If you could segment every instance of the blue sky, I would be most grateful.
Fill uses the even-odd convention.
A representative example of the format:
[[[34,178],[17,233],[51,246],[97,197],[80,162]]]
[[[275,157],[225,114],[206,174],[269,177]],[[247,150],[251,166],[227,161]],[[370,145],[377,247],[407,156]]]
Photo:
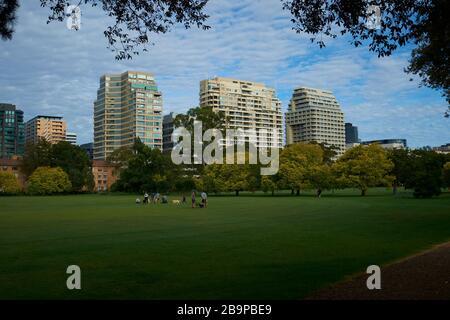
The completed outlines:
[[[332,90],[340,103],[345,115],[345,120],[359,126],[360,139],[405,138],[412,147],[441,145],[450,142],[450,121],[442,116],[447,104],[440,93],[427,88],[419,88],[419,80],[409,81],[410,76],[403,72],[409,57],[409,48],[402,49],[390,57],[379,59],[365,48],[352,48],[346,38],[328,39],[326,48],[322,49],[310,42],[308,35],[295,33],[292,28],[288,12],[283,11],[280,0],[244,0],[238,1],[210,0],[206,9],[211,16],[207,23],[213,28],[207,31],[177,27],[169,33],[152,37],[154,45],[148,47],[149,51],[129,61],[116,61],[113,53],[108,50],[103,31],[110,21],[98,8],[82,7],[82,28],[78,31],[69,31],[64,23],[54,22],[46,25],[48,9],[40,8],[38,1],[21,1],[16,32],[12,41],[0,41],[0,102],[13,103],[23,110],[27,120],[38,114],[60,115],[66,118],[70,131],[77,132],[79,144],[91,141],[93,133],[92,124],[93,105],[100,76],[105,73],[138,70],[153,72],[163,95],[165,112],[182,112],[198,104],[199,80],[218,76],[226,76],[265,83],[275,88],[286,111],[293,88],[301,86],[315,87]]]

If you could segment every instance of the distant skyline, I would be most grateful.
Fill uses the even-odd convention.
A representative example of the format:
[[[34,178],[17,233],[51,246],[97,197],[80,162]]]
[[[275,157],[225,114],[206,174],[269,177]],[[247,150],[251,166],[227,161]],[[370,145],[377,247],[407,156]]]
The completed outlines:
[[[450,142],[450,120],[442,116],[448,105],[439,92],[419,86],[419,80],[403,72],[410,55],[410,47],[399,50],[391,57],[379,59],[365,47],[353,48],[346,38],[326,39],[327,48],[321,49],[310,41],[308,35],[296,34],[291,28],[289,12],[283,11],[279,0],[242,0],[238,2],[222,0],[211,0],[206,9],[211,18],[207,22],[213,29],[206,31],[178,27],[166,34],[155,36],[151,40],[156,44],[132,60],[116,61],[113,53],[106,48],[107,42],[103,35],[108,19],[100,9],[82,6],[81,30],[77,31],[67,30],[65,22],[45,24],[50,9],[39,7],[39,2],[21,1],[15,35],[11,41],[0,41],[0,103],[12,103],[25,112],[25,121],[39,114],[63,116],[67,122],[69,131],[77,133],[79,144],[93,141],[93,104],[101,75],[132,70],[152,72],[163,95],[164,114],[171,112],[181,113],[198,104],[199,80],[220,76],[260,82],[274,88],[283,104],[283,114],[286,110],[294,88],[304,86],[333,91],[345,115],[345,122],[350,122],[358,127],[360,140],[396,138],[407,138],[409,147],[436,146]]]

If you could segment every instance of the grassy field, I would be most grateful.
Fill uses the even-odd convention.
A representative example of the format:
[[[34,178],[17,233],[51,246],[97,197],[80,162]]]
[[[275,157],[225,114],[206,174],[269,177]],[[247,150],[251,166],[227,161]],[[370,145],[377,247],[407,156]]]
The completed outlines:
[[[310,196],[272,196],[255,195],[210,197],[208,209],[192,209],[187,205],[134,205],[135,195],[93,195],[38,197],[0,197],[0,298],[60,298],[64,299],[83,298],[180,299],[250,298],[259,299],[298,299],[323,286],[365,269],[370,264],[383,264],[428,248],[433,245],[450,239],[450,194],[445,194],[438,198],[423,200],[412,199],[406,195],[393,197],[388,190],[370,190],[368,197],[359,197],[357,191],[346,191],[333,194],[327,193],[320,199]],[[66,290],[66,267],[73,263],[82,268],[82,290]]]

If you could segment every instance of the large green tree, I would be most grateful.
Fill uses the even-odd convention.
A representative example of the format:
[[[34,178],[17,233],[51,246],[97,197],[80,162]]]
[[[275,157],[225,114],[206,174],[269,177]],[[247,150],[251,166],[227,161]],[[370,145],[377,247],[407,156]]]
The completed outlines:
[[[396,194],[398,186],[406,185],[405,184],[412,169],[412,163],[410,155],[410,150],[406,149],[394,149],[388,151],[388,158],[393,162],[393,167],[390,174],[394,177],[393,186],[393,190],[394,194]]]
[[[114,190],[132,192],[152,192],[165,192],[173,190],[177,180],[183,176],[179,166],[174,165],[168,155],[162,154],[160,150],[156,148],[151,148],[142,143],[140,139],[136,139],[132,148],[128,151],[121,149],[116,150],[110,157],[108,161],[117,165],[120,170],[120,176],[114,186]]]
[[[414,196],[418,198],[426,198],[439,195],[441,193],[441,189],[444,185],[442,177],[442,170],[445,164],[448,160],[447,156],[435,152],[431,150],[412,150],[409,155],[408,173],[405,179],[405,187],[414,190]]]
[[[36,168],[44,166],[51,166],[52,156],[52,144],[44,139],[39,139],[38,143],[27,143],[25,147],[25,152],[22,160],[21,167],[21,171],[28,177],[33,173]]]
[[[333,164],[333,169],[337,177],[336,179],[338,184],[342,187],[352,187],[360,189],[363,197],[366,193],[369,187],[382,186],[386,186],[391,185],[393,181],[393,177],[389,175],[393,167],[392,161],[388,158],[387,153],[383,148],[375,144],[372,144],[368,146],[359,145],[348,150]]]
[[[299,195],[301,189],[309,188],[311,184],[309,180],[309,174],[313,169],[315,167],[323,163],[323,149],[317,144],[296,143],[285,147],[280,154],[280,165],[278,174],[280,178],[280,185],[293,191],[295,190],[297,195]]]
[[[233,164],[216,164],[216,163],[205,166],[201,176],[202,186],[206,191],[218,193],[219,192],[228,191],[235,192],[237,197],[241,191],[255,191],[259,189],[261,184],[260,165],[256,164],[249,164],[249,154],[247,151],[245,154],[239,153],[234,154],[235,158]],[[237,159],[242,156],[245,161],[245,164],[238,164]]]
[[[200,121],[202,126],[201,137],[197,138],[203,142],[203,136],[206,131],[212,129],[216,129],[220,131],[225,138],[225,131],[229,123],[229,119],[223,111],[215,111],[210,107],[195,107],[190,109],[184,114],[178,114],[174,120],[174,126],[177,128],[184,128],[189,132],[191,139],[191,150],[194,151],[194,141],[195,137],[194,132],[194,125],[196,121]],[[191,164],[181,165],[185,168],[185,172],[190,174],[193,176],[201,175],[204,168],[204,164],[195,164],[193,152],[191,155]],[[203,143],[202,144],[201,152],[203,157],[203,152],[207,144]]]
[[[60,167],[67,173],[71,182],[72,190],[74,192],[80,192],[86,190],[90,191],[93,189],[94,185],[90,159],[84,150],[65,141],[58,142],[57,144],[52,144],[44,139],[40,139],[36,144],[30,143],[26,145],[26,150],[23,158],[21,170],[26,176],[30,176],[36,168],[45,166],[52,167]]]
[[[60,167],[68,174],[72,187],[72,191],[76,192],[80,192],[84,190],[92,191],[94,187],[94,183],[90,160],[86,152],[78,146],[73,145],[65,141],[52,145],[52,156],[50,165],[53,167]]]

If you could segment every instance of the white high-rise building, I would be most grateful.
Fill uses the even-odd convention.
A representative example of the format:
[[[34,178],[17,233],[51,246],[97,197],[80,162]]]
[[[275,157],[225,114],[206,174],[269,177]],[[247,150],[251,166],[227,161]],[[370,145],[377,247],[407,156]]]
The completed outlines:
[[[336,147],[337,156],[342,155],[345,151],[345,133],[344,116],[339,104],[331,91],[302,87],[295,89],[286,114],[286,143],[289,144],[300,142],[309,142],[313,141]]]
[[[277,138],[274,143],[276,147],[282,148],[283,142],[283,127],[281,107],[281,102],[277,97],[274,89],[268,87],[261,83],[247,81],[221,77],[200,81],[200,107],[211,107],[215,111],[223,111],[225,115],[229,120],[229,129],[255,130],[257,135],[257,146],[272,147],[272,131],[275,130],[277,134]],[[266,129],[269,133],[265,141],[258,133],[260,129]]]
[[[66,135],[66,141],[73,145],[76,145],[77,143],[77,134],[73,132],[67,132]]]
[[[115,150],[121,147],[131,147],[137,137],[149,147],[162,149],[162,95],[158,88],[153,74],[139,71],[127,71],[120,74],[105,74],[100,79],[100,86],[97,92],[97,98],[94,104],[94,138],[93,155],[95,160],[104,160]]]

